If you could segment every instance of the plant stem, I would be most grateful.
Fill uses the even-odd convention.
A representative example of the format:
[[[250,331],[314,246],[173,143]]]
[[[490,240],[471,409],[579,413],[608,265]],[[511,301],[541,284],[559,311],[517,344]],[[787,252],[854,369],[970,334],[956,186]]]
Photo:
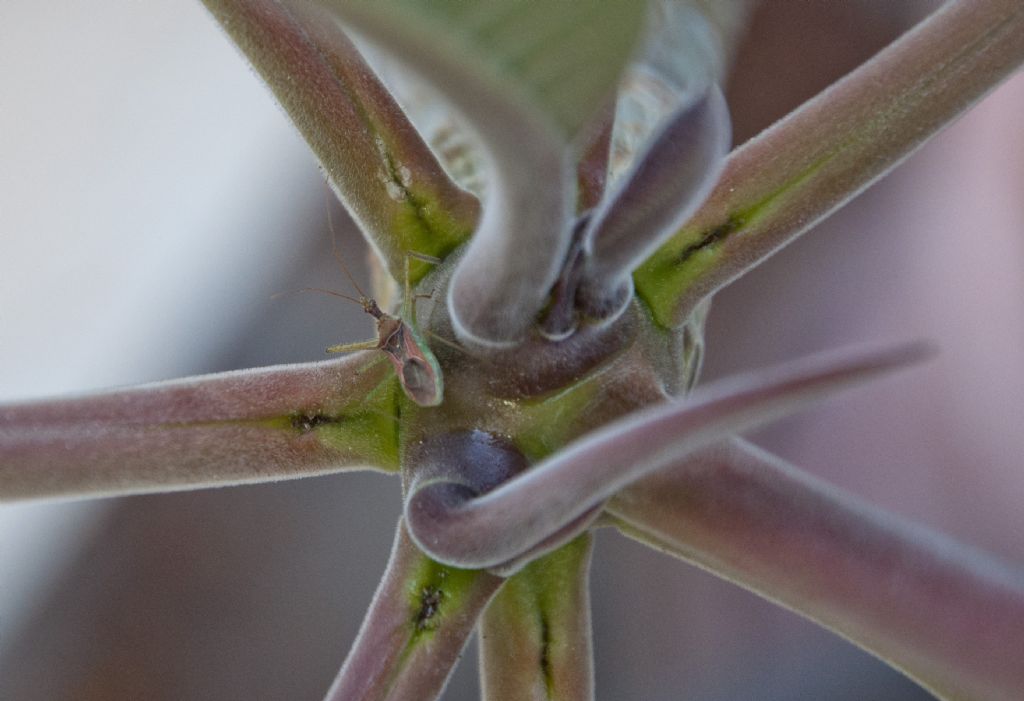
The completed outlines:
[[[92,497],[176,490],[278,480],[370,467],[392,471],[398,468],[397,426],[394,410],[395,385],[386,381],[391,368],[375,353],[363,353],[336,360],[207,375],[75,397],[0,406],[0,501],[31,498]]]
[[[547,701],[591,701],[593,697],[593,671],[589,587],[589,574],[593,536],[585,534],[568,545],[534,562],[508,580],[485,611],[480,627],[481,683],[484,701],[507,701],[513,699],[543,699]]]
[[[683,323],[698,303],[812,227],[878,179],[978,101],[1024,62],[1024,4],[1017,0],[956,0],[938,11],[852,73],[731,154],[722,177],[706,203],[684,227],[639,268],[634,277],[638,294],[650,305],[659,324],[674,327]]]
[[[324,701],[429,701],[439,696],[481,612],[504,580],[484,572],[460,570],[433,563],[411,542],[404,524],[400,522],[387,568],[351,651]]]
[[[822,482],[739,439],[697,453],[629,487],[609,502],[608,513],[619,519],[619,528],[627,535],[693,563],[811,619],[873,653],[945,699],[977,699],[1013,701],[1024,688],[1024,573],[935,533],[897,519]]]
[[[410,250],[441,258],[471,235],[479,215],[477,199],[454,184],[386,88],[368,66],[334,19],[314,4],[300,0],[203,0],[207,7],[261,75],[314,152],[333,187],[367,239],[384,260],[394,280],[402,280],[406,252]],[[413,281],[422,276],[421,266],[415,267]]]
[[[845,388],[925,358],[930,349],[920,343],[900,346],[827,354],[798,361],[786,366],[701,389],[685,401],[664,404],[629,415],[582,438],[553,457],[483,493],[467,487],[466,466],[449,466],[453,474],[443,476],[441,465],[425,479],[411,485],[404,509],[412,538],[433,558],[459,567],[482,568],[526,564],[520,559],[525,553],[535,558],[563,544],[590,526],[592,511],[622,488],[693,451],[718,442],[734,433],[786,415]]]

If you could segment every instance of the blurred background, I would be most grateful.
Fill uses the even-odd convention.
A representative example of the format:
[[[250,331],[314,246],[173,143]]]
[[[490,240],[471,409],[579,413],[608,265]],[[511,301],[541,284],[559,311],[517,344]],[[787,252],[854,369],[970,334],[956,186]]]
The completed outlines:
[[[0,6],[0,402],[235,368],[318,359],[327,344],[368,337],[372,326],[359,309],[325,296],[270,297],[298,286],[344,284],[330,258],[324,185],[315,163],[272,99],[197,2],[102,0],[83,3],[6,0]],[[719,296],[710,315],[706,379],[858,341],[926,337],[940,344],[940,359],[752,435],[756,442],[853,493],[1012,561],[1024,562],[1024,430],[1024,203],[1023,75],[1017,77],[854,203]],[[400,508],[398,482],[378,475],[355,474],[278,484],[88,502],[0,506],[0,697],[6,701],[120,699],[320,699],[340,665],[383,568]],[[595,554],[593,599],[599,699],[926,699],[930,696],[843,640],[737,588],[603,530]],[[738,144],[860,63],[936,5],[931,2],[801,0],[766,4],[755,13],[728,86]],[[469,650],[444,698],[450,701],[476,698],[475,652]],[[338,205],[331,204],[345,255],[362,262],[365,249]]]

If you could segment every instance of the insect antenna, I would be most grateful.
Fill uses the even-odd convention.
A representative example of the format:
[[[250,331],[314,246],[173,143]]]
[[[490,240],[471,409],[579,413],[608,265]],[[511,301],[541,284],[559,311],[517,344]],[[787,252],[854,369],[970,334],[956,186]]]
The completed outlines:
[[[316,287],[304,287],[297,289],[279,292],[272,295],[271,299],[277,299],[282,297],[305,292],[311,292],[327,294],[347,300],[364,307],[364,302],[360,299],[329,289]]]
[[[356,282],[344,261],[337,244],[337,237],[333,222],[331,210],[331,204],[325,188],[325,203],[328,226],[331,234],[332,254],[353,287],[359,294],[361,299],[360,303],[364,306],[369,298]]]
[[[435,340],[448,347],[462,354],[468,354],[467,350],[455,342],[426,329],[421,330],[434,340]]]

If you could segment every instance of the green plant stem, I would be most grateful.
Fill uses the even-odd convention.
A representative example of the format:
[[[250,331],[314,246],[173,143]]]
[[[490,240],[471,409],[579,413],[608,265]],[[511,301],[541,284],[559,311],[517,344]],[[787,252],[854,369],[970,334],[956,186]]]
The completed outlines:
[[[589,574],[593,536],[586,534],[558,550],[532,563],[508,580],[488,607],[481,621],[480,632],[481,677],[484,701],[544,700],[549,701],[590,701],[593,697],[593,671],[589,590]]]
[[[400,521],[389,563],[351,651],[324,701],[429,701],[439,696],[481,612],[503,580],[486,572],[461,570],[440,565],[423,555],[408,536],[404,523]]]
[[[395,279],[401,281],[408,250],[442,258],[471,235],[480,212],[476,199],[453,183],[406,116],[339,27],[335,19],[312,3],[300,0],[203,0],[207,7],[261,75],[314,152],[335,190]],[[421,277],[427,266],[415,265],[413,283]]]
[[[80,498],[176,490],[285,479],[357,469],[398,469],[398,430],[394,409],[397,386],[389,367],[377,353],[361,353],[337,360],[214,374],[80,396],[0,406],[0,501],[33,498]]]
[[[1024,62],[1024,4],[1017,0],[957,0],[945,6],[858,69],[731,154],[718,185],[694,217],[634,273],[637,293],[650,305],[660,325],[675,327],[683,323],[696,305],[826,217],[895,166],[989,92]]]

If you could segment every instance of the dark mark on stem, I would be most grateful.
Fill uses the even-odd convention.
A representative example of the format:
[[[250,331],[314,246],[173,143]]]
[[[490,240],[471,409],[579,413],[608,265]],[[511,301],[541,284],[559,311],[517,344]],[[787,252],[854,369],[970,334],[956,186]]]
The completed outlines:
[[[677,264],[683,264],[693,255],[698,251],[719,242],[729,235],[738,230],[742,226],[742,222],[736,215],[732,215],[724,222],[706,231],[699,240],[688,246],[677,255]]]
[[[441,602],[444,597],[443,591],[437,587],[427,586],[422,589],[420,596],[420,606],[415,617],[415,627],[417,631],[421,631],[433,629],[437,627],[437,621],[434,620],[438,613],[440,608]]]
[[[341,422],[341,417],[334,417],[321,414],[304,414],[296,414],[291,416],[291,424],[292,428],[302,433],[307,433],[322,425]]]
[[[551,692],[553,683],[553,675],[552,662],[550,657],[551,649],[550,626],[546,616],[542,611],[540,618],[541,631],[541,644],[539,664],[549,696]]]

